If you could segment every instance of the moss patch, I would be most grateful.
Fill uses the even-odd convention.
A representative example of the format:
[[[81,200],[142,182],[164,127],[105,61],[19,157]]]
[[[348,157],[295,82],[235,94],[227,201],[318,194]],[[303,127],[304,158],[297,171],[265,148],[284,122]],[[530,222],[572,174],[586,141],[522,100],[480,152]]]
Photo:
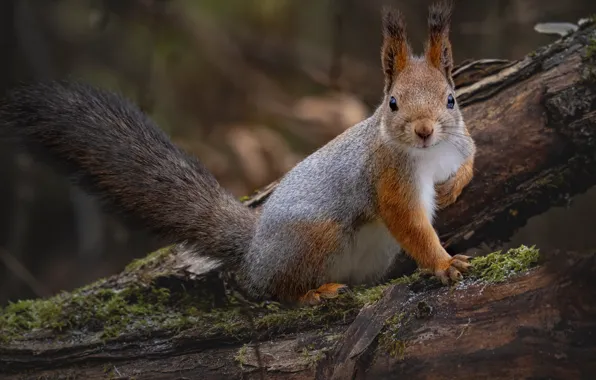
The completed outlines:
[[[234,356],[234,360],[238,363],[241,369],[247,364],[248,345],[244,344],[238,351],[236,355]]]
[[[64,292],[48,299],[26,300],[13,303],[0,310],[0,338],[4,343],[41,338],[49,331],[61,341],[76,339],[107,340],[135,334],[148,335],[156,331],[174,334],[184,331],[197,339],[224,336],[240,340],[252,337],[256,329],[260,331],[267,330],[268,334],[295,331],[305,327],[323,327],[338,321],[350,322],[364,305],[377,302],[390,285],[419,283],[422,279],[419,272],[392,280],[385,284],[373,287],[355,287],[351,293],[345,294],[327,303],[313,307],[285,307],[275,302],[265,302],[255,305],[251,322],[240,307],[213,308],[198,291],[191,288],[192,283],[172,287],[170,281],[162,281],[164,277],[150,277],[165,270],[162,266],[169,256],[170,249],[163,249],[130,264],[121,277],[102,280],[69,293]],[[500,282],[512,275],[526,270],[538,260],[538,249],[522,246],[504,254],[499,251],[472,260],[473,266],[472,271],[467,277],[488,282]],[[391,353],[399,354],[401,344],[385,340]],[[389,327],[388,336],[395,335],[398,331]],[[400,325],[397,320],[388,324],[393,327]],[[149,279],[143,280],[143,274],[150,274]],[[128,278],[128,282],[122,283],[122,278]]]
[[[505,254],[500,251],[494,252],[484,256],[477,257],[471,260],[472,266],[471,271],[468,277],[474,279],[490,283],[495,283],[502,282],[513,275],[526,271],[536,264],[540,258],[539,250],[534,246],[528,247],[524,245],[514,249],[509,249]]]
[[[164,262],[166,258],[170,256],[171,252],[171,247],[165,247],[147,255],[146,257],[134,260],[129,264],[125,267],[125,272],[132,272],[150,268],[154,268]]]
[[[301,354],[306,364],[310,368],[315,368],[319,361],[325,358],[325,352],[328,350],[322,349],[315,349],[314,345],[310,345],[303,348]]]
[[[82,335],[101,340],[108,340],[134,334],[148,335],[155,331],[166,332],[173,334],[190,329],[197,339],[224,336],[240,340],[250,337],[255,332],[249,320],[240,307],[207,308],[203,299],[185,291],[173,292],[167,288],[155,285],[162,282],[134,282],[118,292],[108,287],[114,284],[103,281],[99,286],[93,284],[70,293],[65,292],[51,298],[39,300],[25,300],[10,304],[0,312],[0,335],[5,343],[36,338],[49,330],[63,341]],[[345,294],[330,302],[313,307],[285,307],[275,302],[264,302],[253,308],[253,323],[257,330],[266,330],[271,334],[284,331],[295,331],[303,327],[318,326],[324,327],[333,322],[351,320],[365,304],[377,301],[389,284],[376,287],[355,289],[353,294]],[[147,262],[137,262],[126,271],[139,270],[152,262],[163,253],[149,257]]]
[[[585,72],[583,76],[585,80],[589,82],[593,82],[596,78],[596,36],[589,38],[585,52],[584,61],[586,68]]]
[[[0,312],[0,327],[1,335],[11,339],[21,339],[40,330],[51,330],[59,333],[77,330],[92,334],[98,332],[101,338],[115,337],[128,330],[164,323],[166,318],[166,305],[170,297],[169,290],[164,288],[153,288],[131,287],[121,291],[116,291],[108,289],[98,289],[85,295],[83,289],[70,293],[63,293],[45,300],[25,300],[10,304]]]
[[[586,49],[586,58],[591,60],[592,59],[596,58],[596,38],[591,38]]]
[[[388,281],[387,283],[372,287],[360,286],[354,288],[354,296],[359,304],[363,306],[367,304],[371,304],[376,302],[382,298],[384,291],[392,285],[402,285],[411,284],[421,279],[421,275],[418,270],[412,274],[408,276],[404,276]]]
[[[404,341],[400,339],[398,335],[400,330],[407,322],[406,313],[401,313],[395,315],[386,321],[384,329],[379,338],[379,347],[386,351],[390,355],[395,358],[402,360],[405,354],[406,346]]]

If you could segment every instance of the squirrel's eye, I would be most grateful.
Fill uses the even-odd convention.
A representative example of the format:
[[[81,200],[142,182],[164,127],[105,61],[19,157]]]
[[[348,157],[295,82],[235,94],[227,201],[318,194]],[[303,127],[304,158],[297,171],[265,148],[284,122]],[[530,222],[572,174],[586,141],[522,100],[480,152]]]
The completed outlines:
[[[389,103],[390,108],[392,111],[396,111],[398,108],[396,99],[392,96],[391,97]]]
[[[453,109],[455,105],[455,100],[452,94],[450,94],[448,95],[447,104],[447,108],[449,109]]]

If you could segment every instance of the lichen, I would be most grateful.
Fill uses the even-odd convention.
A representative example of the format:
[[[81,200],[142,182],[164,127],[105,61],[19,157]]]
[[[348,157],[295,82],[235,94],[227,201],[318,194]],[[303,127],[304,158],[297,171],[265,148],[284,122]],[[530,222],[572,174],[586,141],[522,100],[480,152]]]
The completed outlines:
[[[497,251],[484,256],[480,256],[471,260],[472,266],[468,278],[489,283],[495,283],[502,282],[513,275],[526,271],[536,264],[540,258],[539,250],[534,246],[528,247],[522,244],[520,247],[508,250],[505,254],[501,251]]]

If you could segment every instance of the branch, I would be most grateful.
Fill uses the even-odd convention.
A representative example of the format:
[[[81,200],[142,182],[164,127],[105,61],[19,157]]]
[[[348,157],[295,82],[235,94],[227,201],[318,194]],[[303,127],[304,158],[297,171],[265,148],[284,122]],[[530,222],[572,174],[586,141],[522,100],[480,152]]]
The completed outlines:
[[[217,263],[206,260],[202,265],[190,266],[180,247],[172,247],[133,263],[122,273],[78,290],[45,300],[23,301],[5,308],[0,315],[0,370],[6,379],[55,377],[104,378],[107,371],[118,378],[256,378],[265,371],[265,378],[321,379],[370,378],[446,379],[587,378],[594,373],[596,311],[591,305],[596,295],[596,257],[593,252],[584,254],[542,252],[540,266],[527,272],[535,251],[527,248],[473,259],[476,273],[451,290],[413,275],[376,287],[354,288],[354,293],[313,308],[285,308],[269,301],[253,305],[250,319],[242,312],[243,302],[229,295],[229,286]],[[458,251],[505,238],[530,217],[558,203],[566,195],[577,194],[596,184],[596,90],[595,24],[586,24],[574,33],[515,62],[479,61],[458,67],[458,99],[478,148],[475,178],[456,203],[439,214],[438,228],[449,250]],[[245,202],[252,207],[260,207],[275,188],[275,183]],[[250,346],[259,342],[259,356]],[[406,270],[403,262],[395,270]]]

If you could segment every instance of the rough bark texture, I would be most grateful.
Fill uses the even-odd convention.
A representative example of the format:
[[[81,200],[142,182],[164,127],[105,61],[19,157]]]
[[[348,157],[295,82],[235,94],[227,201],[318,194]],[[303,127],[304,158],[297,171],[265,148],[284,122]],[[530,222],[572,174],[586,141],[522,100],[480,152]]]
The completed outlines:
[[[471,285],[452,293],[444,288],[414,294],[404,287],[392,287],[380,302],[363,310],[349,328],[329,359],[320,365],[318,379],[396,379],[585,379],[592,378],[596,365],[593,359],[596,354],[596,309],[593,300],[596,295],[596,255],[553,254],[548,256],[550,263],[499,285]],[[390,317],[400,314],[404,315],[392,339],[402,342],[401,351],[390,355],[376,338]]]
[[[0,346],[0,371],[5,379],[99,379],[103,378],[182,379],[259,378],[278,379],[453,379],[572,379],[591,378],[596,370],[596,266],[596,254],[546,253],[539,268],[497,284],[464,282],[454,289],[401,284],[387,287],[379,301],[358,310],[348,304],[340,314],[331,305],[315,319],[300,315],[284,327],[256,318],[256,325],[244,329],[207,334],[191,327],[177,332],[154,330],[149,334],[122,335],[109,340],[94,340],[83,334],[60,343],[57,333],[47,332]],[[478,148],[474,179],[457,203],[440,214],[438,228],[448,250],[459,251],[505,238],[530,217],[560,201],[566,195],[579,193],[596,184],[595,146],[596,120],[596,33],[594,24],[587,24],[579,31],[531,54],[519,62],[481,61],[463,65],[457,71],[458,99]],[[174,257],[149,270],[155,278],[174,290],[194,285],[205,288],[217,283],[216,276],[184,268],[183,259]],[[149,274],[134,268],[86,291],[90,294],[100,288],[119,288]],[[257,208],[275,187],[275,183],[246,202]],[[258,341],[260,361],[252,347],[243,344]]]

